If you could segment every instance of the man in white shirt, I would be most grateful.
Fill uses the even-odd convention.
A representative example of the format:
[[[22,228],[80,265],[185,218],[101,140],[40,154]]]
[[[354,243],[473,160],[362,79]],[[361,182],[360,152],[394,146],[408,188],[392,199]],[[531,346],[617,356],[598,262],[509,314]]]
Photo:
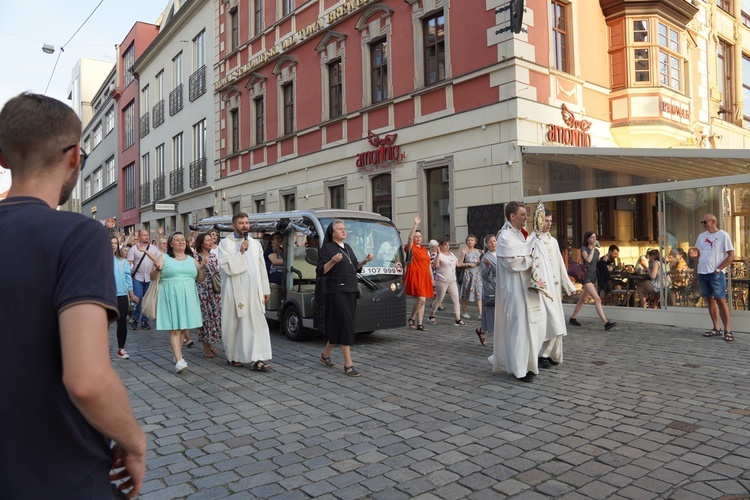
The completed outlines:
[[[151,282],[150,276],[153,266],[160,254],[158,247],[149,243],[149,234],[147,230],[141,230],[138,234],[138,238],[135,245],[130,248],[127,256],[127,260],[131,267],[133,279],[133,291],[139,300],[134,311],[132,312],[131,329],[136,330],[140,321],[141,328],[145,330],[150,330],[149,319],[141,313],[141,305],[143,297],[147,292]]]
[[[730,317],[728,305],[726,299],[726,270],[734,260],[734,250],[731,239],[728,233],[718,228],[717,216],[707,213],[700,222],[706,230],[698,236],[695,246],[700,252],[697,268],[698,280],[702,297],[707,300],[709,313],[713,324],[712,329],[704,334],[704,337],[721,336],[719,318],[720,316],[724,326],[724,341],[734,341],[730,326]]]

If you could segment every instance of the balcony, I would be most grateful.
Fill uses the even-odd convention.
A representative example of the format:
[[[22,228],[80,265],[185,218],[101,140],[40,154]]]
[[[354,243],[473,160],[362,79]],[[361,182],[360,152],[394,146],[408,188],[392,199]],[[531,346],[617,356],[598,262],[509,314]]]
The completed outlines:
[[[169,115],[173,116],[177,113],[183,109],[183,84],[179,84],[174,90],[170,92],[169,99]]]
[[[190,188],[193,189],[206,185],[207,181],[207,176],[206,167],[207,161],[205,157],[191,163],[189,167],[190,183]]]
[[[184,192],[184,167],[179,167],[170,172],[170,194],[175,195]]]
[[[144,138],[145,136],[149,134],[150,130],[149,125],[149,114],[147,113],[140,117],[139,128],[139,134],[140,138]]]
[[[150,191],[150,187],[151,187],[149,182],[146,182],[140,185],[140,201],[141,207],[148,205],[151,201]]]
[[[162,99],[155,105],[152,110],[153,120],[153,126],[155,129],[159,126],[164,123],[164,100]]]
[[[189,77],[189,101],[192,102],[198,98],[206,92],[206,67],[207,66],[203,65]]]
[[[153,200],[157,201],[165,198],[165,175],[160,175],[155,178],[153,182]]]

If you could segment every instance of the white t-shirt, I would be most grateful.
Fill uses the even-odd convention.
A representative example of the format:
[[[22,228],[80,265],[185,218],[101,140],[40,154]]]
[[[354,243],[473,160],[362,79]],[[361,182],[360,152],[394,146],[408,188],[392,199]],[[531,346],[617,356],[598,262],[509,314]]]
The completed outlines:
[[[731,239],[727,232],[722,230],[712,233],[708,231],[701,233],[698,237],[695,245],[701,253],[697,267],[697,274],[710,274],[715,272],[720,264],[726,259],[728,252],[734,250]],[[726,273],[726,269],[722,272]]]
[[[153,264],[152,260],[145,256],[139,268],[138,265],[144,253],[138,249],[137,245],[133,245],[130,249],[127,256],[127,260],[131,265],[132,270],[138,269],[134,277],[135,280],[143,282],[151,282],[150,275],[153,268]],[[147,251],[155,257],[159,257],[161,255],[157,246],[148,244]]]
[[[456,282],[456,271],[457,259],[450,251],[448,255],[446,255],[441,252],[439,254],[439,266],[437,269],[436,277],[437,281],[448,283]]]

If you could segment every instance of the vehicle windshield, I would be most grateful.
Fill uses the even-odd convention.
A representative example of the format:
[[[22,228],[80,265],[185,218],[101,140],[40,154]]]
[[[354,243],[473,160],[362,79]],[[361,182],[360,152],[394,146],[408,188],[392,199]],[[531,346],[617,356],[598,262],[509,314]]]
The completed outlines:
[[[372,253],[374,259],[362,267],[361,274],[374,282],[389,281],[400,278],[403,274],[403,252],[399,232],[390,222],[362,219],[344,219],[347,235],[345,242],[351,246],[357,258],[361,261],[368,253]],[[333,219],[327,218],[320,220],[323,230],[327,229]]]

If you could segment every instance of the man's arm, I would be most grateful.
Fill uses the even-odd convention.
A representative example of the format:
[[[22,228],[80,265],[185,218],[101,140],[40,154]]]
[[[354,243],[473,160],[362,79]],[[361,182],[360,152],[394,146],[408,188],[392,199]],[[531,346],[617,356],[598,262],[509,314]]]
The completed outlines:
[[[115,442],[115,467],[122,467],[126,469],[112,476],[117,479],[127,479],[121,487],[131,489],[127,498],[134,498],[141,489],[145,473],[146,450],[147,446],[146,438],[134,417],[125,388],[110,362],[107,329],[107,313],[102,306],[95,304],[77,304],[62,310],[59,316],[60,331],[63,365],[63,382],[73,403],[91,425]]]

